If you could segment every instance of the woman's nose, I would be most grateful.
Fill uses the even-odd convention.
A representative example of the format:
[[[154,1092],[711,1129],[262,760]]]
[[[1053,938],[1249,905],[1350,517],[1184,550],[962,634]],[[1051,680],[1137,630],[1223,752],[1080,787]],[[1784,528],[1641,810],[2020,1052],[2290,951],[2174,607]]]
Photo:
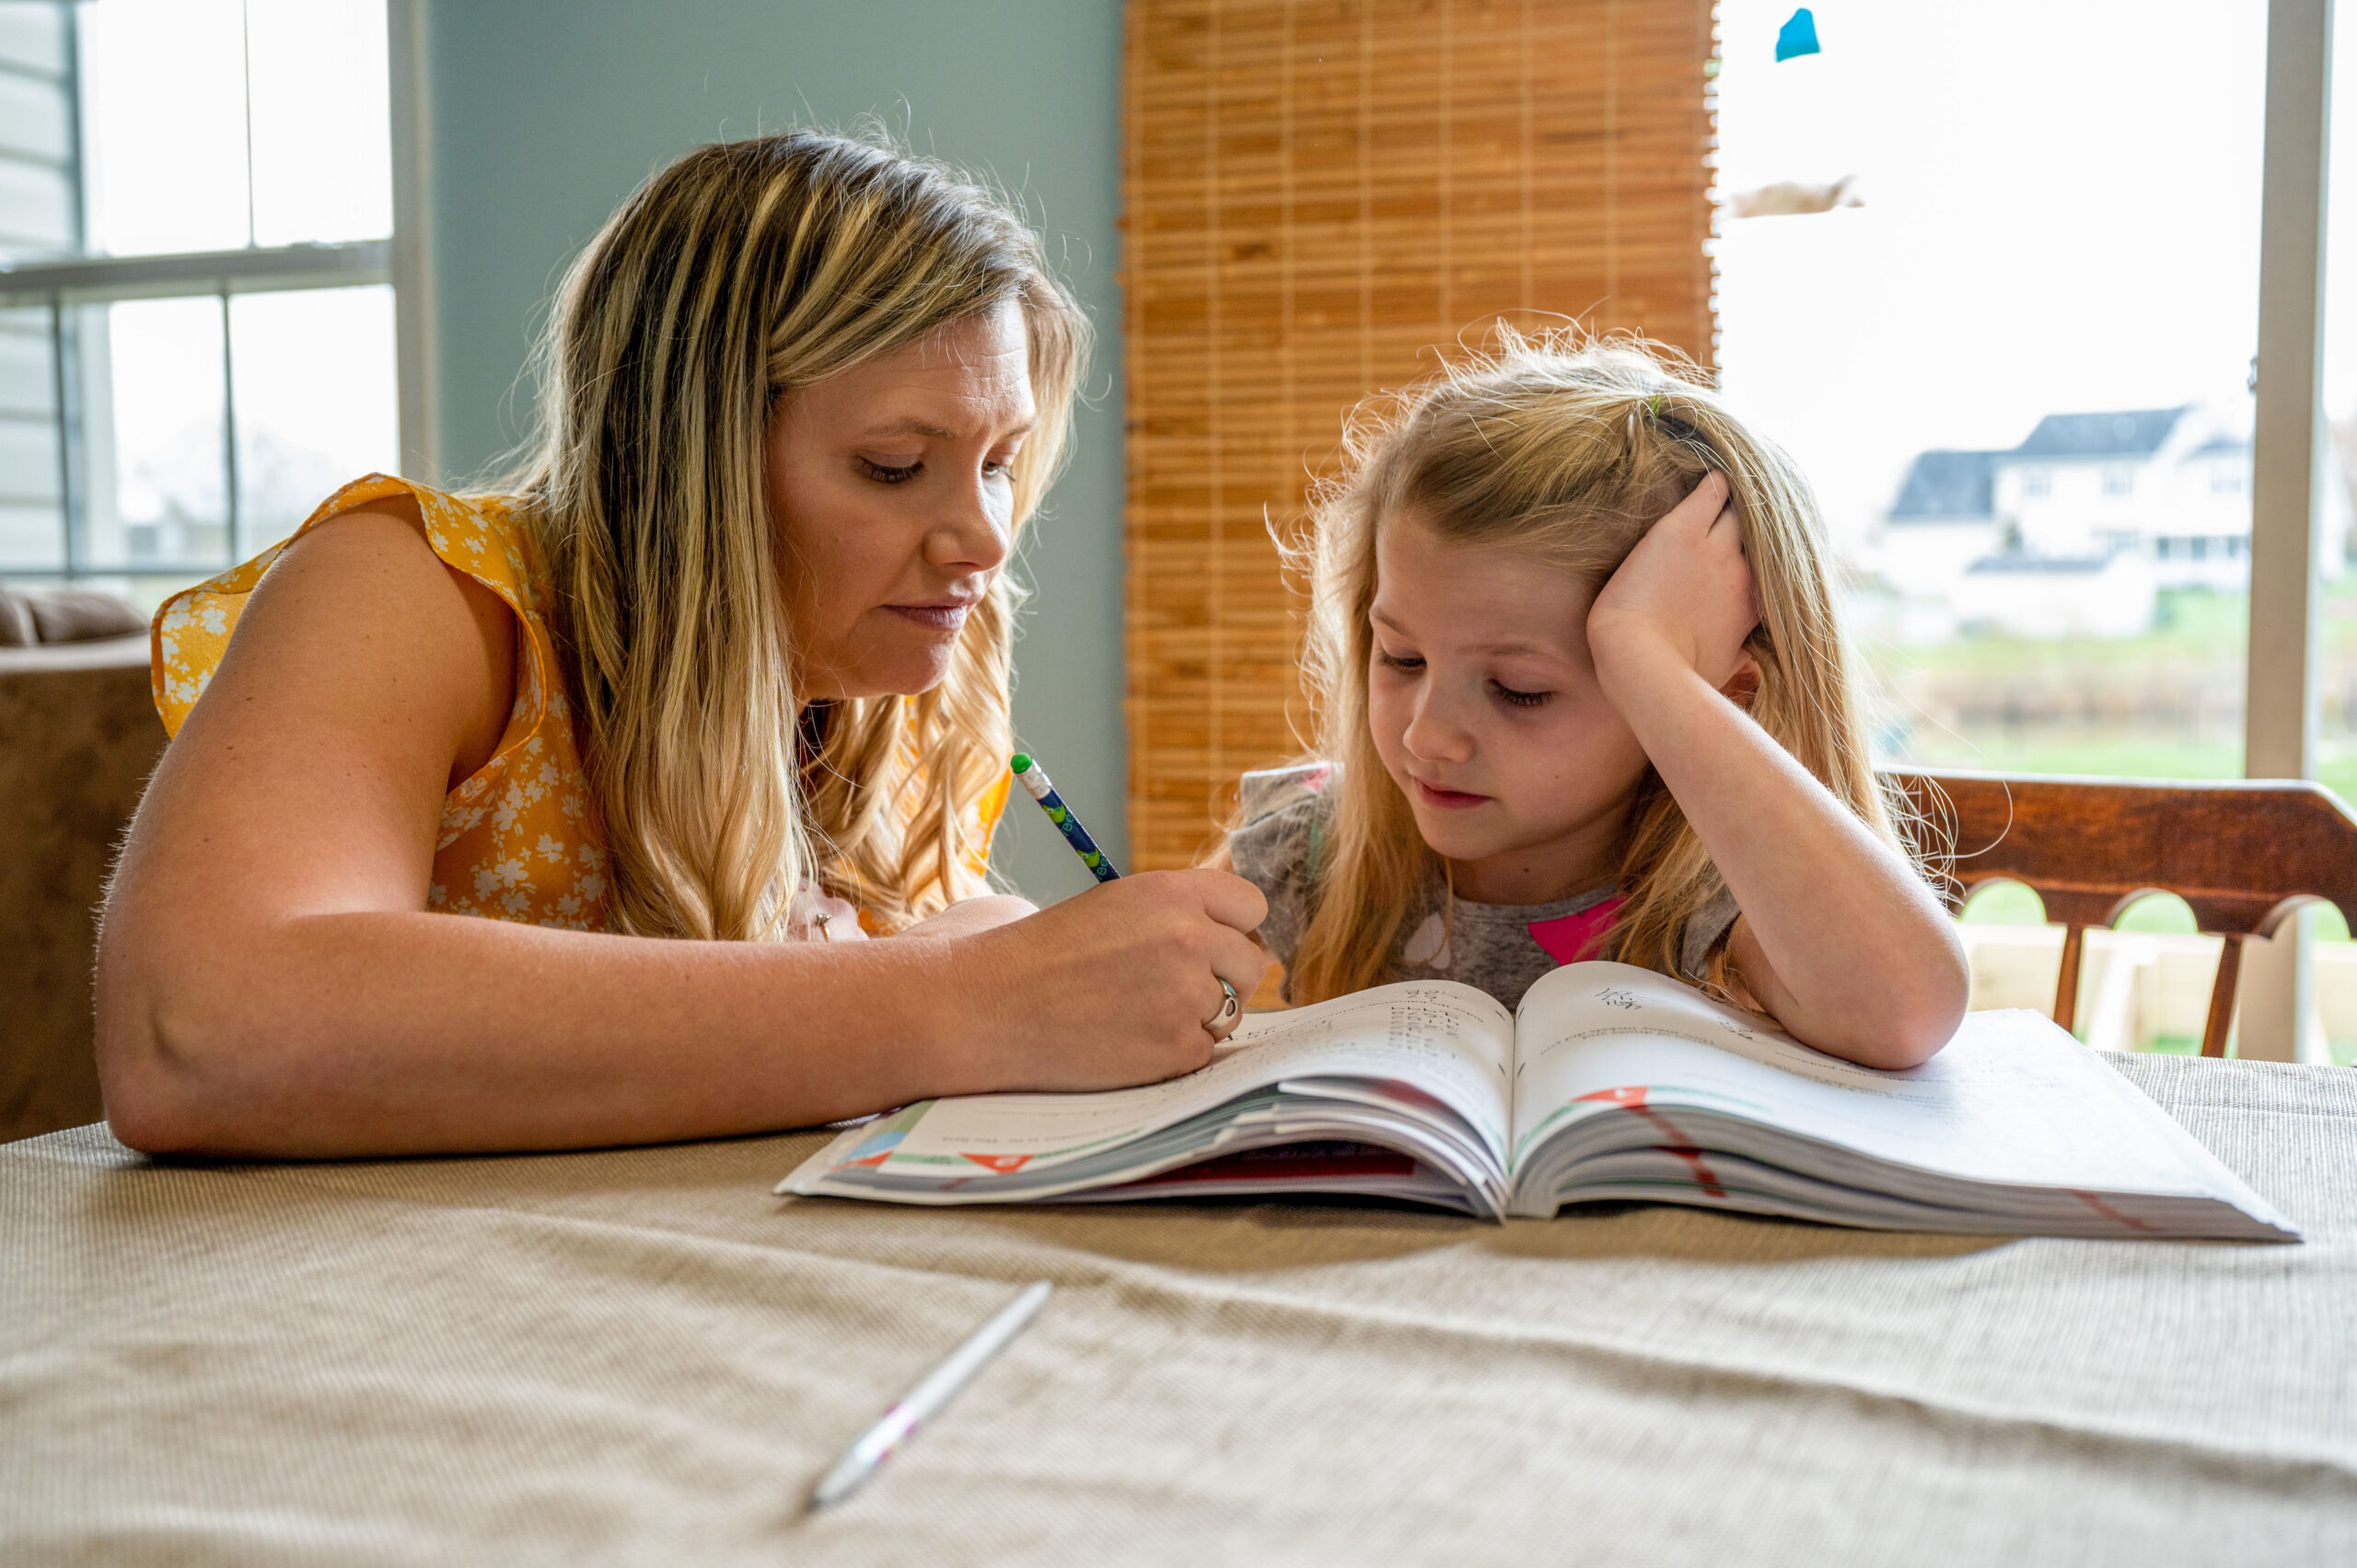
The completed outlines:
[[[929,531],[924,551],[929,563],[945,570],[964,573],[992,571],[1003,563],[1010,552],[1011,533],[1004,497],[985,482],[978,480],[964,491]]]

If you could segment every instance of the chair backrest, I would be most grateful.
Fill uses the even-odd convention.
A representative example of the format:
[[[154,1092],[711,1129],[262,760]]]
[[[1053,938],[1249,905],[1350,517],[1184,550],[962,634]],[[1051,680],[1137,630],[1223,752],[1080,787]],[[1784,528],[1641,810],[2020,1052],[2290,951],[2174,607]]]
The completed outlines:
[[[1921,816],[1953,839],[1956,906],[1982,882],[2017,880],[2039,894],[2049,920],[2066,927],[2053,1016],[2067,1030],[2074,1021],[2084,934],[2089,925],[2109,925],[2138,898],[2158,890],[2185,900],[2202,932],[2223,938],[2202,1042],[2202,1055],[2222,1056],[2232,1020],[2244,938],[2269,935],[2303,903],[2335,904],[2357,932],[2357,819],[2333,791],[2301,781],[2155,782],[1895,771],[1885,775],[1911,797]]]

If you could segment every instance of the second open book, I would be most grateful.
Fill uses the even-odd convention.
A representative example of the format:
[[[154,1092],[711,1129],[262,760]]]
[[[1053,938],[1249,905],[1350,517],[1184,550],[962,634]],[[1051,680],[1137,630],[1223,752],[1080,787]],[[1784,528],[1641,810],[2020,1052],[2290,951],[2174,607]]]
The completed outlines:
[[[1478,990],[1444,981],[1387,985],[1298,1010],[1250,1017],[1206,1069],[1166,1083],[1099,1094],[999,1094],[926,1101],[843,1132],[789,1177],[778,1191],[934,1204],[1342,1191],[1411,1199],[1492,1217],[1552,1215],[1562,1204],[1610,1200],[1665,1201],[1882,1228],[1990,1234],[2209,1237],[2296,1241],[2296,1230],[2124,1077],[2046,1018],[2024,1011],[1977,1013],[1933,1062],[1904,1073],[1869,1070],[1811,1050],[1759,1020],[1654,972],[1609,962],[1557,969],[1534,985],[1515,1015]]]

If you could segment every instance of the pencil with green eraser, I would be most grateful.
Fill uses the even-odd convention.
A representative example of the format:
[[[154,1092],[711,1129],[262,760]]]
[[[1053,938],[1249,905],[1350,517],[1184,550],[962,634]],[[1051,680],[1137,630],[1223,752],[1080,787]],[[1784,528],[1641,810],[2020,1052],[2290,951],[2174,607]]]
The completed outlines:
[[[1011,759],[1011,771],[1056,826],[1099,883],[1116,879],[1120,876],[1055,790],[1045,772],[1029,755],[1017,752]]]

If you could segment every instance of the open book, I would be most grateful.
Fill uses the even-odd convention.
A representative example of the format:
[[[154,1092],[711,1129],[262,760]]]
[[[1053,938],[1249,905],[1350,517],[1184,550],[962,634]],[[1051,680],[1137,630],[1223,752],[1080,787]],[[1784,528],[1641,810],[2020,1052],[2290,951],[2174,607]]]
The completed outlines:
[[[1826,1055],[1676,981],[1631,966],[1595,961],[1561,968],[1533,985],[1515,1016],[1480,991],[1446,981],[1387,985],[1296,1010],[1250,1017],[1202,1071],[1160,1084],[1098,1094],[998,1094],[925,1101],[844,1132],[782,1183],[778,1191],[936,1204],[1338,1191],[1410,1199],[1490,1217],[1552,1215],[1563,1204],[1599,1201],[1665,1201],[1867,1227],[1980,1234],[2299,1239],[2297,1231],[2131,1083],[2048,1019],[2025,1011],[1975,1013],[1939,1056],[1912,1071],[1879,1072]]]

